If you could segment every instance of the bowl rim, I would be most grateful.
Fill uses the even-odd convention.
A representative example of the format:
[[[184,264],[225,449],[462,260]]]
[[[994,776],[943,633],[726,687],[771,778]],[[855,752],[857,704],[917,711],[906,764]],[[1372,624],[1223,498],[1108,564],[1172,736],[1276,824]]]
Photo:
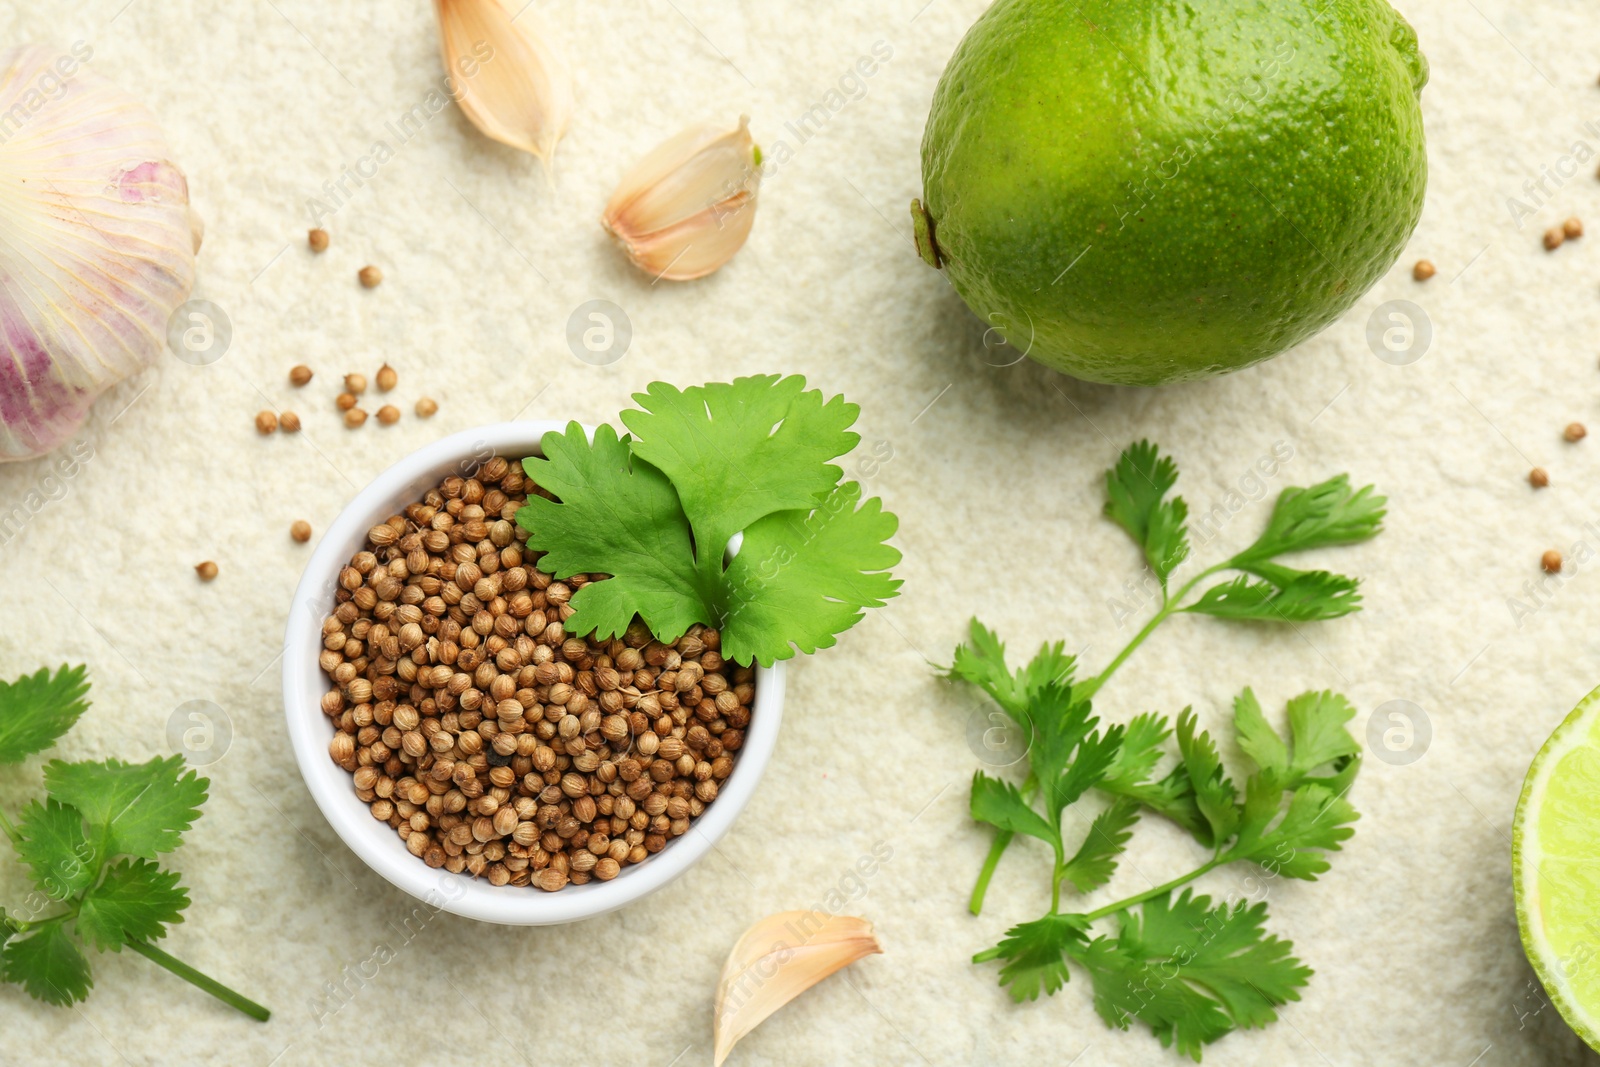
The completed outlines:
[[[338,573],[364,544],[367,531],[433,485],[453,467],[464,470],[495,455],[540,455],[543,435],[572,425],[549,419],[487,424],[446,436],[399,459],[354,495],[320,539],[294,593],[284,639],[282,678],[286,723],[300,773],[321,814],[348,848],[388,882],[433,908],[472,919],[507,925],[551,925],[582,920],[625,906],[667,885],[712,850],[747,805],[770,759],[780,726],[785,684],[784,663],[757,668],[756,696],[743,747],[717,798],[683,835],[640,864],[628,866],[615,878],[547,893],[532,887],[493,887],[485,880],[429,867],[408,851],[393,829],[372,817],[367,805],[356,798],[349,773],[329,759],[327,747],[335,731],[319,704],[328,684],[317,661],[321,646],[321,626],[331,604]]]

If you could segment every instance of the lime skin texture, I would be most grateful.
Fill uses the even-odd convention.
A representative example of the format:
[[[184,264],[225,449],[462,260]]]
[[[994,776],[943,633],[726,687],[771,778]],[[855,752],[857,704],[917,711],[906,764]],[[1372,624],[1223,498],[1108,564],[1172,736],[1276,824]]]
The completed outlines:
[[[912,207],[922,257],[942,269],[969,307],[1035,360],[1081,379],[1115,384],[1156,385],[1204,378],[1265,360],[1317,332],[1341,315],[1393,265],[1421,214],[1427,166],[1419,95],[1429,73],[1412,27],[1383,0],[997,0],[963,38],[937,86],[922,144],[923,198]]]

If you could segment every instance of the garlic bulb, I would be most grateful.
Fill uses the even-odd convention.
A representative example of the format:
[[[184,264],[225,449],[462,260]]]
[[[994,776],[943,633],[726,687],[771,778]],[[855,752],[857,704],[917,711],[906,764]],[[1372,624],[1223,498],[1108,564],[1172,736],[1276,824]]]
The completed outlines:
[[[187,183],[151,114],[128,94],[81,64],[91,53],[80,43],[71,53],[39,45],[0,51],[0,346],[0,461],[29,458],[55,449],[82,424],[97,396],[152,364],[165,346],[169,316],[190,296],[201,227],[189,206]]]
[[[435,0],[444,63],[451,90],[465,116],[486,136],[539,157],[547,166],[571,116],[573,102],[571,75],[565,60],[524,0],[509,7],[501,0]]]
[[[752,925],[735,944],[721,972],[714,1005],[714,1065],[720,1067],[735,1044],[773,1013],[807,989],[846,966],[866,956],[884,951],[869,921],[856,917],[831,915],[820,911],[787,911],[770,916]]]
[[[761,153],[750,136],[747,116],[742,116],[736,129],[699,125],[674,136],[654,149],[626,174],[604,210],[601,223],[622,243],[630,259],[645,272],[669,280],[690,280],[708,275],[724,265],[744,245],[753,224],[761,174]]]

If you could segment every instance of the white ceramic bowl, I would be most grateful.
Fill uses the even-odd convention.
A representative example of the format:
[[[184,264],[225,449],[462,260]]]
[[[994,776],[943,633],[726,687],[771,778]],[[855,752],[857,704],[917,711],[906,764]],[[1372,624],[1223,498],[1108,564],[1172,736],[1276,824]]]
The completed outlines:
[[[779,728],[784,692],[784,665],[758,669],[751,720],[733,770],[716,799],[682,836],[642,863],[625,867],[616,878],[546,893],[535,888],[493,887],[486,881],[431,868],[409,853],[396,833],[355,796],[351,776],[327,755],[334,728],[319,706],[330,683],[318,665],[322,622],[333,609],[337,574],[364,545],[367,530],[417,500],[452,471],[463,474],[493,454],[513,458],[539,454],[542,435],[565,426],[552,420],[491,425],[449,436],[402,459],[358,493],[324,535],[303,575],[291,608],[283,659],[283,690],[288,729],[302,775],[321,812],[345,843],[374,871],[429,906],[474,919],[510,925],[547,925],[576,921],[619,908],[665,886],[710,851],[744,809],[769,761]]]

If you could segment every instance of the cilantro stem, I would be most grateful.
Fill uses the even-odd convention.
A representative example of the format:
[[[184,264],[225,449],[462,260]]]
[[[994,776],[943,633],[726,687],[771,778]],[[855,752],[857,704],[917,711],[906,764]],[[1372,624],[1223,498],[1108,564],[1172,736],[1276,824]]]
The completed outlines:
[[[127,947],[181,978],[255,1019],[265,1023],[270,1017],[270,1011],[151,944],[137,940],[128,940]]]
[[[1219,854],[1194,870],[1144,892],[1129,897],[1083,915],[1085,922],[1093,922],[1151,899],[1168,893],[1231,861],[1231,857]]]
[[[1100,674],[1074,687],[1074,697],[1078,699],[1091,699],[1117,670],[1163,622],[1182,609],[1182,601],[1201,581],[1219,572],[1230,569],[1232,565],[1231,560],[1210,567],[1197,574],[1171,595],[1164,591],[1162,607],[1118,654]]]
[[[0,828],[11,841],[15,845],[18,841],[18,831],[12,822],[2,809],[0,811]]]
[[[1008,847],[1014,835],[1011,831],[998,830],[974,887],[969,903],[969,912],[976,917],[981,912],[987,889],[1002,856]],[[1024,797],[1031,797],[1031,790],[1024,790]]]

